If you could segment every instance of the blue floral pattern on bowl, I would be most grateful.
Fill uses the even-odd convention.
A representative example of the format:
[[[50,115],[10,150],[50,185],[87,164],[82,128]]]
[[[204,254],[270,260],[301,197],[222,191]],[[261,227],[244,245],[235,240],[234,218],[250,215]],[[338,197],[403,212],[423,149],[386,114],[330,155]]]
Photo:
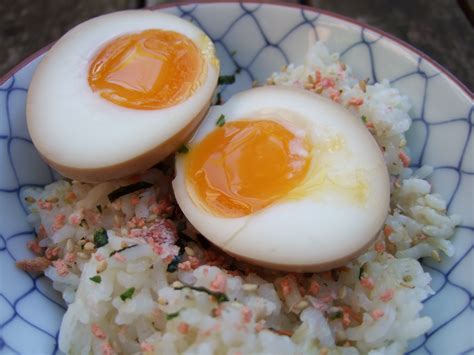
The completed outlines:
[[[473,239],[474,235],[473,193],[474,189],[474,124],[472,94],[440,67],[424,55],[387,35],[338,16],[306,7],[292,7],[284,5],[230,2],[168,6],[164,10],[190,20],[200,26],[215,42],[223,74],[231,74],[240,69],[236,83],[225,88],[222,93],[224,100],[239,91],[250,87],[254,81],[263,82],[270,73],[291,62],[300,63],[306,50],[308,31],[325,42],[331,51],[341,52],[342,60],[351,66],[355,75],[373,82],[387,79],[412,101],[413,125],[407,137],[414,167],[427,164],[436,168],[430,180],[434,187],[448,202],[449,212],[461,215],[463,219],[454,239],[456,254],[440,263],[426,261],[423,266],[433,277],[432,286],[437,293],[425,301],[424,313],[433,318],[434,326],[428,333],[412,342],[409,353],[463,354],[474,353],[474,339],[472,335],[474,324],[474,281],[472,274],[474,267]],[[25,243],[34,236],[26,220],[26,210],[23,200],[23,191],[30,186],[43,186],[58,177],[40,158],[29,138],[25,120],[25,99],[32,73],[42,56],[36,53],[0,83],[0,354],[54,354],[58,352],[56,340],[65,306],[59,294],[52,289],[49,281],[43,276],[31,276],[15,268],[15,261],[31,256]]]

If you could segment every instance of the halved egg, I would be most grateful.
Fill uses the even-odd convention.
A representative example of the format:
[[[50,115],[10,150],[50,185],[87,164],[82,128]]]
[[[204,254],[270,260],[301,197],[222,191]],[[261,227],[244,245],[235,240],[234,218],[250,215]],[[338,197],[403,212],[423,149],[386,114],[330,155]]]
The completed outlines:
[[[287,87],[269,86],[249,90],[236,95],[223,105],[213,107],[194,136],[187,145],[188,153],[176,155],[176,175],[173,185],[176,198],[182,211],[195,228],[214,244],[230,254],[255,264],[288,271],[318,271],[342,265],[362,252],[379,234],[389,209],[389,178],[382,154],[374,139],[360,120],[333,101],[303,90]]]
[[[219,65],[213,43],[201,30],[189,22],[169,14],[146,10],[131,10],[101,16],[80,24],[66,34],[49,50],[35,72],[29,89],[27,101],[27,124],[33,142],[38,151],[51,166],[67,177],[83,181],[102,181],[134,174],[150,167],[177,149],[190,136],[207,112],[218,79]]]

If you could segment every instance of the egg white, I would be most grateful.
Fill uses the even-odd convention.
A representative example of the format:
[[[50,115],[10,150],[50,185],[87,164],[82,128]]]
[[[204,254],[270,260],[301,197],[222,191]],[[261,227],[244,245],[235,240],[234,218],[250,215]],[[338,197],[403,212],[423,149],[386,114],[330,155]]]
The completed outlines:
[[[206,112],[217,83],[219,68],[212,42],[199,28],[187,21],[165,13],[147,10],[131,10],[101,16],[82,23],[67,33],[49,50],[35,72],[29,90],[27,101],[27,124],[35,147],[49,163],[67,176],[84,180],[104,180],[125,176],[149,167],[178,147],[183,139],[187,139]],[[91,62],[100,49],[110,41],[123,35],[137,33],[149,29],[160,29],[178,32],[192,40],[201,51],[207,67],[207,76],[200,87],[186,100],[172,107],[156,110],[139,110],[123,107],[110,102],[91,90],[88,81],[88,71]]]
[[[358,201],[347,194],[327,187],[303,189],[302,195],[297,198],[283,198],[261,210],[249,215],[237,218],[227,218],[215,215],[201,203],[186,180],[185,167],[187,154],[178,154],[176,161],[176,177],[173,182],[175,195],[181,209],[191,223],[210,241],[227,252],[242,259],[261,265],[289,271],[318,271],[343,264],[364,250],[380,232],[389,209],[389,178],[382,154],[375,141],[360,120],[341,106],[325,98],[303,90],[288,87],[269,86],[253,89],[237,94],[222,106],[213,107],[188,145],[191,150],[216,127],[216,121],[222,113],[227,122],[244,119],[251,120],[267,119],[273,117],[289,127],[297,127],[305,133],[313,144],[322,144],[322,148],[313,157],[315,163],[324,166],[330,176],[339,177],[342,184],[357,178],[362,179],[366,187],[365,201]],[[339,141],[342,145],[333,152],[331,144]],[[310,174],[319,174],[317,166]]]

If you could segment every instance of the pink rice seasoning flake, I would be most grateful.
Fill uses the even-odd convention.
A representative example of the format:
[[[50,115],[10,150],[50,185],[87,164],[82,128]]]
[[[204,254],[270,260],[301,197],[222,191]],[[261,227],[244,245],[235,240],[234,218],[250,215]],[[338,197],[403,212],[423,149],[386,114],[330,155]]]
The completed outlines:
[[[127,261],[126,260],[126,257],[120,253],[119,254],[118,252],[114,254],[113,257],[116,261],[123,262]]]
[[[140,203],[140,199],[137,195],[133,195],[130,200],[130,203],[134,206],[138,205],[139,201]]]
[[[392,300],[395,292],[396,291],[392,288],[387,290],[380,296],[380,299],[381,301],[386,303]]]
[[[152,344],[144,342],[140,343],[140,348],[142,352],[146,353],[150,353],[154,352],[154,346]]]
[[[399,156],[399,157],[402,162],[404,167],[408,167],[410,164],[411,160],[409,156],[403,151],[400,151]]]
[[[59,247],[48,247],[45,252],[45,254],[46,258],[51,259],[51,260],[57,258],[61,250],[61,248]]]
[[[178,331],[182,334],[187,334],[189,331],[189,324],[184,322],[180,322],[182,323],[179,323],[178,327]]]
[[[39,245],[38,240],[35,239],[35,240],[28,241],[27,244],[28,249],[29,249],[34,253],[37,255],[41,255],[43,254],[43,250]]]
[[[377,241],[375,244],[374,249],[379,253],[383,253],[385,250],[385,243],[382,241]]]
[[[77,211],[69,215],[68,219],[68,223],[74,226],[79,226],[83,218],[83,212],[81,211]]]
[[[64,277],[68,275],[69,271],[69,270],[66,264],[63,259],[59,259],[54,261],[53,260],[53,265],[55,268],[59,276]]]
[[[37,204],[39,208],[44,210],[51,211],[53,208],[53,203],[45,201],[41,200],[38,200]]]
[[[101,347],[102,353],[102,355],[114,355],[116,354],[111,345],[108,341],[106,341],[102,343]]]
[[[192,270],[191,263],[189,260],[188,261],[182,262],[178,264],[178,266],[179,270],[186,271],[190,271]]]
[[[76,260],[76,254],[72,253],[73,252],[69,252],[65,254],[64,259],[65,262],[71,264],[75,262]]]
[[[310,283],[308,290],[308,292],[310,295],[315,296],[319,293],[320,289],[321,288],[319,284],[316,280],[312,280]]]
[[[210,290],[216,292],[225,292],[225,290],[227,282],[227,277],[222,273],[218,273],[215,278],[211,283],[210,286]]]
[[[341,96],[339,91],[332,90],[329,95],[329,98],[333,101],[337,103],[340,103],[341,101]]]
[[[384,316],[384,311],[381,309],[376,309],[371,312],[372,319],[373,318],[375,320],[379,319]]]
[[[162,199],[157,203],[152,204],[149,208],[152,213],[158,215],[169,215],[173,212],[174,208],[174,206],[169,199],[165,198],[163,199]]]
[[[91,331],[93,335],[97,338],[102,340],[107,338],[105,337],[107,337],[105,332],[103,330],[97,323],[93,323],[91,326]]]
[[[70,191],[70,192],[66,194],[65,198],[64,198],[66,202],[71,203],[72,203],[77,199],[77,195],[72,191]]]
[[[48,236],[45,228],[43,224],[42,224],[38,227],[37,232],[37,238],[40,240],[46,238]]]
[[[190,263],[191,268],[194,269],[198,268],[199,267],[201,263],[199,259],[197,257],[193,256],[188,256],[188,259]]]
[[[63,214],[57,214],[55,217],[54,222],[52,226],[52,230],[54,231],[58,231],[60,229],[64,226],[66,220],[66,216]]]
[[[241,311],[242,319],[244,323],[250,323],[250,322],[252,319],[252,311],[246,306],[244,306]]]
[[[289,278],[287,276],[280,281],[280,285],[282,292],[283,296],[285,297],[289,295],[291,293],[292,289]]]
[[[99,253],[95,253],[94,258],[98,261],[100,262],[101,261],[105,259],[105,256]]]
[[[350,106],[360,106],[364,103],[364,99],[362,98],[356,98],[352,97],[354,98],[349,99],[347,104]]]
[[[369,289],[367,290],[372,290],[375,286],[374,280],[370,277],[362,277],[360,281],[360,282],[363,287]]]
[[[321,85],[324,89],[333,88],[337,85],[336,84],[335,80],[329,77],[325,77],[321,79]]]
[[[343,311],[342,319],[342,323],[344,327],[344,328],[348,328],[350,326],[351,322],[350,313],[346,310]]]

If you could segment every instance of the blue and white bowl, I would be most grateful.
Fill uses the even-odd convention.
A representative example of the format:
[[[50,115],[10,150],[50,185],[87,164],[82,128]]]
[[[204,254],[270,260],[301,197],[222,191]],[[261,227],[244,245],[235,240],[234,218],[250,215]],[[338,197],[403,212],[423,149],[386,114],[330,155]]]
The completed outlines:
[[[454,241],[457,253],[439,264],[431,261],[424,263],[425,269],[430,272],[435,295],[426,300],[423,312],[433,319],[434,325],[428,333],[411,343],[410,353],[460,354],[474,353],[474,302],[474,254],[473,250],[474,230],[474,159],[473,106],[472,93],[450,74],[427,56],[406,44],[380,31],[340,16],[307,7],[275,4],[255,3],[220,2],[165,6],[164,11],[176,14],[195,22],[214,40],[224,75],[241,68],[235,84],[227,87],[223,93],[224,100],[239,91],[250,87],[254,80],[263,82],[270,73],[291,62],[300,63],[306,50],[308,31],[313,31],[317,38],[325,42],[332,52],[341,52],[343,61],[350,65],[358,78],[370,78],[371,82],[386,79],[411,99],[413,124],[407,138],[415,166],[427,164],[435,168],[431,181],[435,190],[449,202],[449,212],[461,215],[464,221],[457,231]],[[58,352],[56,339],[65,307],[59,294],[52,289],[49,281],[43,276],[33,277],[17,269],[14,261],[31,256],[25,243],[33,237],[32,230],[26,221],[26,209],[22,200],[22,192],[26,187],[46,185],[54,180],[55,174],[40,158],[32,144],[26,127],[25,112],[26,93],[34,70],[47,48],[25,60],[0,80],[0,354],[52,354]]]

